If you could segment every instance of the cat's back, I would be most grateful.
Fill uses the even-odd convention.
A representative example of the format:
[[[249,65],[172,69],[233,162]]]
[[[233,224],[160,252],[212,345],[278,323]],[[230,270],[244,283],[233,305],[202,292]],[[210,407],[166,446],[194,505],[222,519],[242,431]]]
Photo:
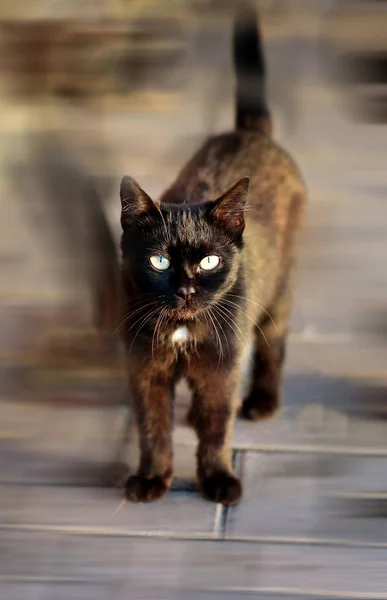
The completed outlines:
[[[237,131],[210,137],[182,170],[173,184],[162,196],[161,203],[195,205],[218,198],[239,180],[246,176],[250,177],[249,198],[250,213],[258,215],[264,210],[282,203],[286,205],[292,196],[297,193],[304,196],[304,187],[298,169],[289,155],[268,136],[260,132]],[[270,218],[270,210],[265,218]]]

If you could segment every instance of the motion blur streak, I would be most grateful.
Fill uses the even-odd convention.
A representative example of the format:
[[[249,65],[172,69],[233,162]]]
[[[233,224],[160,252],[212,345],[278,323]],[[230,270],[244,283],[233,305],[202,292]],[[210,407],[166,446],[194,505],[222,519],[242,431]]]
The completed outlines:
[[[230,14],[231,0],[93,0],[2,0],[0,7],[0,267],[0,600],[210,599],[387,598],[387,294],[386,243],[387,1],[263,0],[259,3],[268,62],[270,105],[274,107],[275,138],[293,153],[305,176],[310,198],[308,225],[303,241],[300,282],[290,335],[282,414],[274,421],[260,424],[237,423],[234,442],[235,467],[244,482],[245,498],[237,508],[226,509],[201,500],[194,485],[195,436],[185,423],[188,390],[181,386],[175,408],[176,481],[168,499],[150,506],[124,504],[119,486],[128,469],[137,462],[126,389],[117,318],[119,295],[119,180],[128,172],[154,197],[158,197],[206,135],[230,128],[234,117]],[[130,438],[129,456],[121,456],[122,436]]]

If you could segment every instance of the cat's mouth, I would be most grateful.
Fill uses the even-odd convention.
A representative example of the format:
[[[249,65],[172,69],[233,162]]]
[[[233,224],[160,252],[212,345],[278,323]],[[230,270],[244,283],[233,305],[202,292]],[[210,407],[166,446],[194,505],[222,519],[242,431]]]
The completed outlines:
[[[194,318],[195,318],[197,311],[191,307],[186,306],[175,310],[175,312],[174,317],[178,320],[190,320]]]
[[[171,306],[169,310],[169,315],[173,320],[180,321],[187,321],[197,319],[206,309],[204,303],[191,299],[190,300],[182,301],[177,304]]]
[[[178,321],[190,320],[194,319],[197,315],[198,311],[198,307],[191,302],[185,302],[177,305],[171,308],[169,313],[171,318]]]

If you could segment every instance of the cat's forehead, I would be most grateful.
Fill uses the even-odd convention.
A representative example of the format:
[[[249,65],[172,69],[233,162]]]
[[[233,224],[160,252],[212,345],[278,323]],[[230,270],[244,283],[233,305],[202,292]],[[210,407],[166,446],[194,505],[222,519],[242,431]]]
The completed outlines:
[[[214,231],[206,217],[204,210],[197,208],[184,208],[181,207],[177,208],[167,209],[162,211],[166,229],[165,233],[170,244],[178,246],[182,244],[192,247],[198,247],[211,242],[211,239],[214,235]]]

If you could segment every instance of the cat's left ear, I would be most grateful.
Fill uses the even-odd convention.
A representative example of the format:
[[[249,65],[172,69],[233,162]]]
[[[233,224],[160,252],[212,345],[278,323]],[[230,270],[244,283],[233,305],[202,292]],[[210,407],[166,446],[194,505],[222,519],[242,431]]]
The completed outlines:
[[[211,216],[225,228],[232,235],[240,234],[243,232],[245,225],[244,212],[245,214],[249,185],[249,177],[245,177],[239,181],[216,201],[210,212]]]

